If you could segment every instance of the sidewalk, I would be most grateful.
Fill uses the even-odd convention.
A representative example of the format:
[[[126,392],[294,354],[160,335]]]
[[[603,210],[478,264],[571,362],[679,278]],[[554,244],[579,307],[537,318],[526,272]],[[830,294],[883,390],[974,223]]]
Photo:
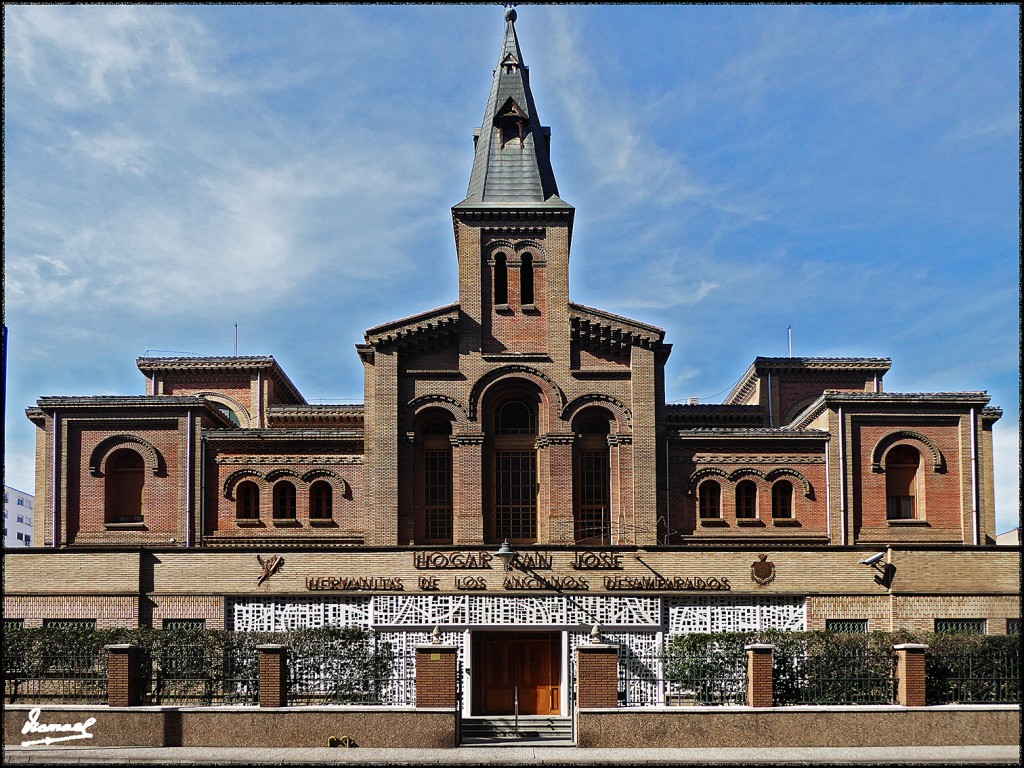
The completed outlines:
[[[1020,764],[1020,749],[1016,746],[992,746],[899,747],[672,749],[592,749],[569,747],[465,747],[451,749],[431,749],[227,748],[68,748],[4,747],[4,765],[205,765],[310,765],[317,764],[403,766],[445,765],[465,766],[484,765],[574,766],[631,765],[919,765]]]

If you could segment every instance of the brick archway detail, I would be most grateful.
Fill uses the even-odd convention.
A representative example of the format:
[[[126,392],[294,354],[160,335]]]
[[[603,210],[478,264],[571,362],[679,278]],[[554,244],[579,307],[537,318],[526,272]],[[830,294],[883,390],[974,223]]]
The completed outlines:
[[[140,454],[153,475],[159,475],[163,473],[165,465],[161,454],[150,442],[138,436],[129,434],[121,434],[108,437],[101,441],[93,450],[90,456],[89,463],[90,474],[97,477],[104,475],[102,469],[108,458],[114,451],[123,448],[130,448]]]
[[[632,431],[632,412],[621,401],[609,395],[597,393],[593,393],[577,397],[560,411],[559,417],[570,424],[577,414],[589,406],[597,406],[604,407],[612,411],[618,423],[619,431]]]
[[[234,488],[243,480],[262,481],[264,478],[262,474],[252,469],[241,469],[230,474],[225,480],[223,486],[223,496],[234,501]]]
[[[558,413],[563,412],[567,404],[567,398],[564,392],[551,377],[535,368],[523,365],[506,365],[487,373],[475,383],[471,391],[469,407],[469,421],[476,421],[478,417],[479,404],[485,391],[501,379],[517,377],[531,380],[543,389],[547,388],[552,392],[557,400]]]
[[[933,472],[938,473],[945,473],[945,459],[938,447],[926,436],[918,432],[910,430],[900,430],[889,434],[880,439],[873,449],[871,471],[877,473],[884,473],[884,459],[886,455],[897,443],[908,440],[917,442],[925,446],[932,456]]]

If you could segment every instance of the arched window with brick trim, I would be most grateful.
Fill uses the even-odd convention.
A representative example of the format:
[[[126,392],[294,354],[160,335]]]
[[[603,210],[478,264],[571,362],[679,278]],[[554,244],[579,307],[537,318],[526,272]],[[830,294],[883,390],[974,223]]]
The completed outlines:
[[[529,253],[524,253],[521,258],[520,275],[520,301],[521,305],[534,305],[534,273],[533,256]]]
[[[282,481],[275,484],[273,488],[273,520],[292,520],[296,519],[296,489],[294,484],[288,481]]]
[[[722,515],[721,506],[721,486],[716,480],[706,480],[698,486],[698,496],[699,514],[701,519],[720,519]]]
[[[507,259],[506,255],[502,253],[495,254],[493,273],[493,298],[495,306],[508,306],[508,274]]]
[[[793,518],[793,484],[787,480],[778,480],[772,486],[772,517],[780,519]]]
[[[920,493],[921,476],[920,469],[920,453],[913,447],[901,444],[892,448],[885,457],[886,499],[886,514],[888,519],[915,519],[921,514]]]
[[[146,469],[142,456],[133,449],[125,448],[113,452],[108,459],[106,468],[105,497],[105,519],[107,523],[142,523],[144,518],[145,480]]]
[[[330,483],[324,480],[317,480],[311,484],[309,491],[309,516],[310,520],[318,520],[322,521],[332,519],[333,513],[333,489]]]
[[[741,480],[736,487],[736,519],[753,519],[757,517],[757,487],[753,481],[749,480]]]
[[[242,520],[256,520],[259,518],[260,494],[259,486],[253,481],[242,481],[237,487],[235,492],[236,504],[236,518]]]
[[[513,543],[535,543],[538,537],[538,503],[539,483],[536,441],[538,429],[538,407],[541,399],[528,386],[515,384],[507,387],[491,400],[488,461],[489,476],[487,493],[489,510],[485,522],[486,537],[497,542],[507,539]]]

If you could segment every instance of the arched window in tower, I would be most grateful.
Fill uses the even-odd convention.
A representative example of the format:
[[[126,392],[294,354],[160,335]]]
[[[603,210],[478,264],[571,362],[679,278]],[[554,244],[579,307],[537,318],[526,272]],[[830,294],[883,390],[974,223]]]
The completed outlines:
[[[718,519],[722,517],[721,504],[721,486],[716,480],[706,480],[699,485],[698,492],[699,515],[701,519]]]
[[[757,517],[757,488],[754,482],[750,480],[744,480],[736,485],[736,515],[737,519],[753,519]]]
[[[520,277],[520,301],[521,305],[532,306],[534,303],[534,273],[533,256],[529,253],[524,253],[521,258]]]
[[[274,485],[273,492],[273,518],[275,521],[282,520],[296,520],[296,488],[290,481],[281,481]]]
[[[105,495],[105,518],[108,523],[143,523],[143,513],[145,486],[145,468],[143,459],[135,450],[125,448],[114,452],[108,459],[106,472]]]
[[[254,482],[250,481],[242,481],[237,487],[235,492],[236,504],[236,518],[240,520],[257,520],[259,516],[260,493],[258,485]]]
[[[310,520],[317,520],[322,521],[331,519],[333,514],[332,504],[333,502],[333,489],[329,482],[322,480],[317,480],[310,485],[309,494],[309,503],[310,501],[309,514]]]
[[[538,480],[536,446],[537,422],[537,402],[527,396],[512,396],[499,401],[493,412],[490,468],[491,472],[490,492],[493,517],[487,521],[492,540],[499,542],[506,539],[514,543],[531,543],[537,541],[538,521]]]
[[[791,482],[787,480],[779,480],[772,485],[772,518],[791,518],[793,515],[793,486]]]
[[[495,306],[508,306],[508,269],[506,256],[502,252],[495,255],[493,275],[493,294]]]
[[[885,459],[887,519],[915,519],[920,513],[919,494],[920,478],[920,454],[913,446],[899,445],[889,451]]]
[[[600,408],[593,408],[581,415],[574,426],[576,437],[574,444],[574,539],[577,544],[611,545],[611,485],[609,436],[612,422],[612,415]]]
[[[427,416],[419,428],[421,453],[420,462],[422,516],[417,527],[417,543],[432,544],[449,544],[453,542],[453,459],[450,435],[452,428],[450,417],[446,413]]]

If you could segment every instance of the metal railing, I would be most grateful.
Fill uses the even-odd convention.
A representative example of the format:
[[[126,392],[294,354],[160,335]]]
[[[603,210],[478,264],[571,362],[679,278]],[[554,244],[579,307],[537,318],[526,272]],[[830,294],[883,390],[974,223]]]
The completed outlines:
[[[148,681],[147,698],[151,703],[159,705],[206,705],[257,704],[259,695],[258,657],[253,653],[238,653],[198,642],[171,644],[161,649],[155,657],[143,657],[143,673]]]
[[[861,650],[831,649],[824,653],[812,653],[774,657],[774,704],[892,704],[896,702],[898,679],[895,675],[895,659],[891,652],[870,653]]]
[[[953,655],[936,654],[929,659],[929,673],[927,681],[927,700],[929,704],[964,703],[1020,703],[1020,651],[1018,646],[1017,650],[994,653],[979,652]]]
[[[102,649],[97,652],[79,651],[71,653],[45,653],[31,657],[15,652],[5,652],[4,663],[4,697],[10,703],[24,702],[57,704],[72,703],[106,703],[108,691],[107,652]]]

